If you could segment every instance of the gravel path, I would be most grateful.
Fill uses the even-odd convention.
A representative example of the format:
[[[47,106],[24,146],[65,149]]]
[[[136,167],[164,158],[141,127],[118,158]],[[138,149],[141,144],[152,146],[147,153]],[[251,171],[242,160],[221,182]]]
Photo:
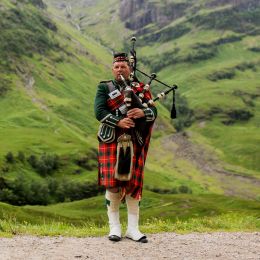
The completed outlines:
[[[126,239],[116,243],[110,241],[105,237],[88,237],[84,238],[62,237],[45,237],[23,236],[17,236],[13,238],[0,238],[0,259],[6,260],[25,259],[41,260],[88,259],[169,259],[200,259],[198,260],[207,259],[239,259],[243,260],[250,259],[260,259],[260,232],[250,233],[224,233],[194,233],[182,235],[173,233],[149,234],[149,242],[146,244],[142,244]]]

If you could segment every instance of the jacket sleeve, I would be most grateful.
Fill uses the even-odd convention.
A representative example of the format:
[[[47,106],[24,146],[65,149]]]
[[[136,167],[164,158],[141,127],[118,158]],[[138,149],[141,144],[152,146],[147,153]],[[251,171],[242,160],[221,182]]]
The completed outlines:
[[[96,119],[102,123],[106,124],[114,128],[115,127],[116,127],[121,118],[117,116],[112,114],[109,109],[107,105],[107,99],[109,98],[108,93],[108,89],[105,83],[102,83],[98,85],[94,104],[94,108]]]

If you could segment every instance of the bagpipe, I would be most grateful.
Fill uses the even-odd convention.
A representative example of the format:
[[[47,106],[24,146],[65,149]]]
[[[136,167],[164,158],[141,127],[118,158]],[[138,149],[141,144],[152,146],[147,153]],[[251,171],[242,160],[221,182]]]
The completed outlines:
[[[129,61],[132,71],[130,77],[130,85],[122,75],[120,75],[122,81],[124,85],[123,90],[124,100],[127,110],[134,108],[146,108],[150,106],[154,106],[154,102],[164,97],[171,92],[173,92],[173,105],[171,111],[171,118],[176,118],[175,99],[175,90],[177,89],[177,85],[170,86],[162,81],[158,80],[155,72],[150,75],[142,71],[137,68],[137,58],[135,48],[136,37],[131,37],[132,44],[132,48],[130,52],[131,55]],[[133,141],[132,137],[136,138],[136,144],[139,146],[143,146],[147,137],[149,136],[150,128],[153,124],[153,122],[147,122],[141,118],[136,118],[138,119],[134,119],[135,123],[135,128],[128,130],[118,137],[117,142],[117,162],[115,168],[115,178],[121,181],[127,181],[131,179],[132,174],[133,160],[133,156],[134,150]],[[153,80],[167,87],[168,89],[160,93],[153,99],[149,90]],[[136,72],[138,72],[145,76],[149,78],[148,82],[145,84],[139,81],[137,77]],[[136,155],[138,159],[139,155]]]
[[[137,72],[138,72],[148,78],[149,78],[148,82],[142,86],[142,89],[135,94],[139,95],[137,100],[136,95],[129,96],[132,94],[128,85],[128,88],[125,79],[121,78],[125,85],[125,102],[128,107],[130,107],[130,100],[135,103],[135,107],[140,107],[138,108],[152,106],[155,102],[163,98],[171,92],[173,92],[172,106],[171,113],[171,118],[174,119],[177,117],[176,109],[175,104],[175,92],[178,87],[175,83],[171,86],[165,83],[158,79],[157,80],[157,75],[154,73],[151,74],[151,76],[137,68],[137,57],[135,48],[136,38],[137,37],[131,37],[132,47],[130,51],[130,56],[129,61],[132,71],[130,77],[130,82],[131,80],[133,86],[136,87],[136,83],[140,83],[140,82],[137,77]],[[169,88],[165,90],[156,95],[155,99],[146,94],[150,90],[151,84],[154,80],[155,81],[160,84]]]

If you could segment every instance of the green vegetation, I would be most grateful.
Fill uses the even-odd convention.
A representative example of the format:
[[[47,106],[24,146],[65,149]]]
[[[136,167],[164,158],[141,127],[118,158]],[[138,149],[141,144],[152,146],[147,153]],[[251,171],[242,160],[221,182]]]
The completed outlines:
[[[240,200],[235,198],[216,195],[205,195],[201,196],[187,195],[160,195],[149,192],[145,192],[145,196],[141,204],[141,229],[145,232],[150,233],[166,231],[179,232],[187,232],[194,231],[201,232],[224,231],[254,231],[260,229],[259,214],[259,202]],[[106,224],[106,213],[103,195],[85,200],[74,202],[58,204],[44,207],[40,206],[34,206],[16,207],[1,203],[0,222],[1,232],[6,235],[19,234],[54,235],[81,236],[96,235],[94,236],[105,235],[108,231],[108,227]],[[126,222],[125,205],[122,205],[122,214],[123,228],[125,228]],[[98,215],[99,218],[93,217]]]
[[[26,8],[22,5],[18,5],[14,7],[9,9],[1,9],[0,12],[1,19],[0,24],[1,29],[0,42],[0,59],[6,61],[6,65],[11,65],[7,63],[12,61],[14,57],[20,57],[24,55],[27,56],[32,57],[33,53],[37,52],[43,55],[50,49],[54,49],[58,50],[59,46],[57,41],[55,41],[54,34],[57,30],[56,25],[45,15],[41,12],[29,5]],[[1,62],[1,65],[5,64]]]

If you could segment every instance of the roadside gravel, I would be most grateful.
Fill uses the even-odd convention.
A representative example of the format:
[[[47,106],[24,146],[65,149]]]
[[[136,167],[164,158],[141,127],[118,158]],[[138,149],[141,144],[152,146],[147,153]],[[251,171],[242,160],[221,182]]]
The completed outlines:
[[[38,260],[91,259],[171,259],[194,259],[221,259],[225,260],[232,259],[260,259],[260,232],[248,233],[241,232],[233,233],[217,232],[215,233],[192,233],[183,235],[174,233],[168,233],[150,234],[148,237],[150,241],[146,244],[141,244],[124,238],[123,240],[117,243],[109,241],[106,237],[88,237],[84,238],[64,237],[47,237],[25,236],[16,236],[12,238],[0,238],[0,259],[7,260],[28,259]]]

